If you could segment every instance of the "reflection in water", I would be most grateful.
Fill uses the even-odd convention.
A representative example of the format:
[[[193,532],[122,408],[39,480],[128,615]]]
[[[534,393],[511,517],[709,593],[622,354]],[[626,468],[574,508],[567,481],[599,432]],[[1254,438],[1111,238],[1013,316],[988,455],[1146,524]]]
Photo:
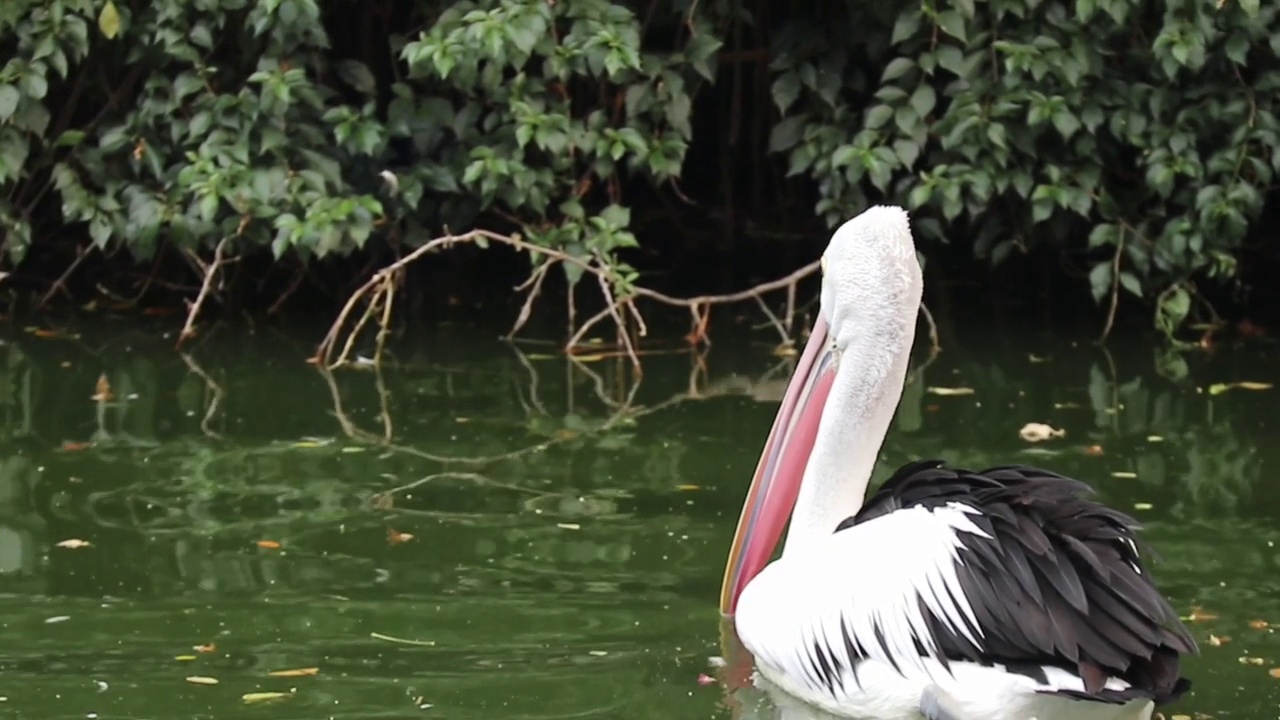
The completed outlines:
[[[623,359],[600,355],[568,360],[525,348],[448,338],[385,369],[327,374],[300,362],[298,351],[208,344],[186,356],[121,339],[102,348],[22,338],[0,347],[0,662],[6,717],[369,717],[532,718],[813,718],[812,711],[756,689],[717,636],[715,598],[733,522],[793,360],[719,339],[709,355],[648,355],[641,380]],[[1139,511],[1164,562],[1157,568],[1177,607],[1219,617],[1194,624],[1205,654],[1188,669],[1197,685],[1184,710],[1258,717],[1279,698],[1267,670],[1280,663],[1280,647],[1255,620],[1280,620],[1275,543],[1280,490],[1266,478],[1278,455],[1267,425],[1275,416],[1269,392],[1196,390],[1229,380],[1275,381],[1268,358],[1244,354],[1184,361],[1056,346],[1030,353],[953,348],[914,370],[876,475],[924,455],[976,467],[997,459],[1033,462],[1097,482],[1106,501]],[[1032,420],[1067,430],[1065,438],[1034,444],[1019,440],[1018,429]],[[264,707],[244,706],[246,693],[284,693]],[[714,671],[707,659],[723,655],[729,665]],[[698,684],[703,672],[717,675],[717,685]]]

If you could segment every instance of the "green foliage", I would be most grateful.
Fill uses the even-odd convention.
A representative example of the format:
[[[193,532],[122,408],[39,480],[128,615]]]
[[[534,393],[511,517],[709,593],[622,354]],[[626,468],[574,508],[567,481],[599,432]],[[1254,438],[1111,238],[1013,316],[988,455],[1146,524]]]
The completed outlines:
[[[642,49],[640,20],[630,9],[604,0],[496,0],[370,5],[314,0],[13,1],[0,8],[0,37],[19,48],[0,73],[0,197],[0,222],[9,259],[19,263],[31,246],[42,200],[55,191],[60,208],[58,223],[82,224],[99,249],[120,243],[138,259],[152,256],[161,240],[196,250],[232,237],[236,253],[268,248],[277,258],[292,252],[304,258],[351,253],[384,230],[414,245],[449,227],[463,229],[496,214],[517,222],[531,240],[577,256],[613,260],[614,250],[637,245],[620,197],[620,178],[636,176],[661,184],[678,176],[691,135],[692,93],[713,76],[718,39],[700,15],[669,12],[673,25],[688,26],[678,49],[660,53]],[[426,28],[357,46],[337,45],[353,24],[371,34],[379,14],[408,11],[403,27]],[[634,274],[619,265],[618,281],[624,286]]]
[[[1275,6],[1256,2],[1105,0],[923,0],[899,8],[863,3],[843,5],[840,18],[804,18],[774,35],[772,96],[783,117],[774,129],[770,148],[787,154],[790,174],[808,174],[820,184],[817,211],[834,225],[878,198],[908,204],[920,234],[946,243],[951,235],[974,237],[974,254],[997,265],[1014,254],[1048,246],[1065,253],[1086,277],[1095,300],[1114,303],[1121,292],[1157,301],[1157,326],[1170,335],[1191,312],[1196,279],[1228,279],[1236,275],[1236,252],[1280,164],[1276,93],[1280,86],[1280,17]]]
[[[615,292],[626,293],[636,274],[616,254],[636,245],[626,187],[678,181],[693,134],[694,97],[717,78],[724,38],[738,38],[737,51],[768,41],[767,94],[770,106],[733,106],[732,110],[769,116],[769,150],[786,157],[786,174],[815,180],[817,213],[833,225],[880,199],[909,206],[922,239],[972,242],[974,255],[995,265],[1032,250],[1058,253],[1097,301],[1113,306],[1125,294],[1155,305],[1155,325],[1170,335],[1204,303],[1197,284],[1234,279],[1239,247],[1280,165],[1280,126],[1273,98],[1280,87],[1280,11],[1256,0],[1152,2],[1145,0],[919,0],[902,5],[864,2],[825,4],[579,0],[426,0],[362,3],[327,0],[13,0],[0,4],[0,41],[17,50],[0,70],[0,231],[10,262],[21,262],[36,238],[82,231],[100,249],[123,247],[135,258],[149,258],[162,242],[197,252],[229,238],[234,254],[257,251],[304,259],[361,251],[370,240],[415,246],[444,230],[502,223],[542,246],[614,269]],[[565,263],[568,282],[577,282],[581,268]],[[755,28],[763,8],[773,24]]]

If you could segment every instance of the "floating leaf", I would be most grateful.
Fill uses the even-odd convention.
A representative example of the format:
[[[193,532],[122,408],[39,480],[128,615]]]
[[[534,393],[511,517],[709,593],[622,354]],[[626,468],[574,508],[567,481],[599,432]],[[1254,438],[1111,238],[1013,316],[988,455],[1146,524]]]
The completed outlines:
[[[683,492],[696,491],[701,489],[701,486],[692,484],[681,484],[676,486],[676,490]]]
[[[1154,507],[1152,503],[1146,502],[1138,502],[1133,504],[1134,510],[1150,510]]]
[[[716,679],[704,673],[700,673],[697,678],[698,684],[704,686],[716,683]]]
[[[1269,622],[1261,619],[1255,619],[1248,622],[1250,628],[1259,630],[1263,629],[1267,629],[1269,626]]]
[[[56,543],[57,547],[72,549],[77,549],[91,546],[91,542],[80,539],[73,539],[75,538],[61,541]]]
[[[95,386],[95,392],[90,399],[96,402],[109,402],[115,399],[106,374],[101,374],[98,379]]]
[[[1271,389],[1274,383],[1249,381],[1240,381],[1231,383],[1218,383],[1210,385],[1209,390],[1209,395],[1218,395],[1233,389],[1244,389],[1257,391]]]
[[[388,528],[388,542],[393,545],[411,541],[415,536],[409,533],[404,533]]]
[[[268,672],[268,675],[274,677],[304,677],[317,675],[319,670],[318,667],[301,668],[273,671]]]
[[[577,530],[581,529],[581,525],[576,523],[557,523],[557,527],[568,530]]]
[[[1033,422],[1023,426],[1019,432],[1019,436],[1025,441],[1030,442],[1040,442],[1050,439],[1060,438],[1065,436],[1065,430],[1054,428],[1046,424]]]
[[[1268,671],[1268,674],[1272,677],[1280,680],[1280,668],[1273,668]]]
[[[1113,471],[1111,474],[1112,477],[1126,479],[1130,479],[1137,478],[1137,474],[1133,472],[1127,471]]]
[[[281,549],[281,543],[273,540],[260,540],[256,542],[257,547],[264,549]]]
[[[102,10],[99,15],[98,24],[103,36],[110,40],[115,38],[119,33],[121,24],[121,20],[118,9],[112,0],[107,0]]]
[[[277,692],[255,692],[242,695],[243,702],[248,703],[255,703],[276,700],[289,697],[291,693]]]
[[[1208,638],[1208,643],[1212,646],[1220,646],[1230,642],[1231,638],[1227,636],[1218,636],[1211,633]]]
[[[78,451],[90,448],[93,446],[93,442],[81,442],[65,441],[60,448],[63,451]]]
[[[220,682],[215,678],[204,676],[189,676],[185,678],[187,682],[200,685],[215,685]]]
[[[182,661],[187,662],[196,660],[198,656],[192,655],[180,655],[173,658],[177,661]]]
[[[971,395],[975,393],[974,389],[966,387],[928,387],[925,392],[941,396],[958,396]]]
[[[214,653],[217,649],[216,643],[208,643],[208,644],[193,646],[192,649],[199,653]]]

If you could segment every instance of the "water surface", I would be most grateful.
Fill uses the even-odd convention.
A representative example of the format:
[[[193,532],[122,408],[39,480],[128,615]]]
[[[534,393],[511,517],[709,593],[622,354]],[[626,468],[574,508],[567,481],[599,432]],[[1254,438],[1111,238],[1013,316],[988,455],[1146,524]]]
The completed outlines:
[[[0,715],[17,718],[485,718],[773,718],[774,708],[711,667],[722,648],[715,607],[722,564],[743,495],[793,361],[744,340],[720,339],[708,354],[648,355],[642,381],[606,352],[571,362],[538,345],[516,346],[460,334],[443,334],[399,355],[385,371],[321,372],[303,362],[310,348],[269,333],[207,339],[183,356],[148,333],[115,332],[107,339],[11,335],[0,351]],[[1037,463],[1093,481],[1107,501],[1139,515],[1162,558],[1157,575],[1181,612],[1190,615],[1204,654],[1187,665],[1196,690],[1171,713],[1247,718],[1274,717],[1279,702],[1280,648],[1268,624],[1280,621],[1278,390],[1213,387],[1216,383],[1278,381],[1272,345],[1175,356],[1147,346],[1110,351],[1053,340],[974,338],[916,367],[876,475],[922,455],[972,467],[1011,461]],[[1030,421],[1065,430],[1064,438],[1029,444],[1018,433]]]

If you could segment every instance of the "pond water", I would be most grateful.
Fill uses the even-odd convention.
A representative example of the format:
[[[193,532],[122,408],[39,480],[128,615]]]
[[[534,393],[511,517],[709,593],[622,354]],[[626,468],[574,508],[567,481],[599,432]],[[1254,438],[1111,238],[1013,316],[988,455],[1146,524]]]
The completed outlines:
[[[515,346],[458,332],[431,337],[384,370],[325,373],[303,362],[309,346],[268,333],[223,333],[179,355],[153,333],[115,328],[98,340],[17,332],[0,347],[0,715],[9,718],[481,718],[493,720],[548,718],[777,718],[779,710],[711,662],[725,653],[715,606],[723,560],[755,461],[793,362],[746,340],[720,339],[703,358],[684,353],[647,355],[641,383],[615,358],[589,355],[573,363],[538,345]],[[1192,623],[1203,653],[1187,664],[1195,691],[1165,715],[1274,718],[1280,696],[1280,645],[1268,624],[1280,622],[1280,450],[1276,390],[1214,387],[1222,382],[1277,382],[1275,346],[1173,355],[1148,347],[1115,349],[1024,337],[965,339],[915,371],[876,474],[921,455],[971,467],[1007,461],[1038,463],[1095,482],[1106,500],[1141,517],[1163,561],[1156,567],[1162,586]],[[1018,437],[1028,421],[1065,429],[1066,437],[1032,444]]]

